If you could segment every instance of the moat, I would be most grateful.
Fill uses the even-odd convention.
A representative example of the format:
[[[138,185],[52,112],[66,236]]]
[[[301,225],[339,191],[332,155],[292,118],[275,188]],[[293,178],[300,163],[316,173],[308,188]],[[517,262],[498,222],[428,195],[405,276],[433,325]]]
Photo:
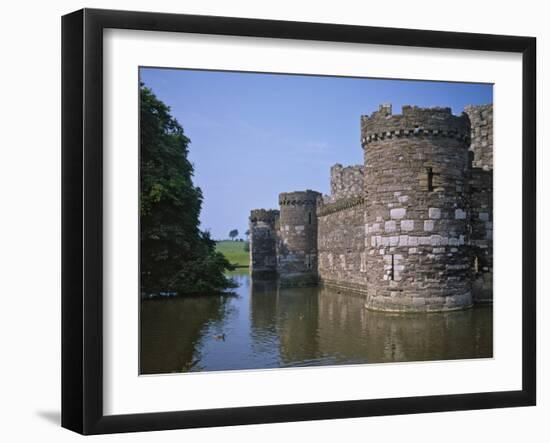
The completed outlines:
[[[205,296],[155,299],[141,302],[141,373],[145,374],[334,365],[481,358],[491,358],[493,353],[493,339],[492,306],[478,306],[468,310],[442,313],[394,314],[366,310],[361,297],[322,287],[278,289],[273,281],[252,281],[246,269],[231,274],[239,285],[234,296]]]

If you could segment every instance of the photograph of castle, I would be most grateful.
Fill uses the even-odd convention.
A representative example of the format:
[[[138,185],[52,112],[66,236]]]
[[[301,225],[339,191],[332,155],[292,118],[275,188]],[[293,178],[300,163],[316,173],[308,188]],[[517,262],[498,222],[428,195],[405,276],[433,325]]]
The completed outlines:
[[[385,104],[369,116],[361,116],[361,142],[365,159],[364,164],[344,167],[336,163],[330,170],[331,195],[325,196],[313,190],[280,193],[278,210],[255,209],[250,212],[252,276],[275,272],[283,285],[307,285],[318,284],[364,294],[366,308],[383,311],[414,312],[444,311],[468,308],[475,302],[492,302],[492,105],[468,106],[461,116],[454,116],[449,108],[423,108],[404,106],[400,115],[392,115],[392,105]]]
[[[153,374],[487,358],[493,358],[493,85],[419,80],[398,80],[153,68],[140,68],[140,374]]]

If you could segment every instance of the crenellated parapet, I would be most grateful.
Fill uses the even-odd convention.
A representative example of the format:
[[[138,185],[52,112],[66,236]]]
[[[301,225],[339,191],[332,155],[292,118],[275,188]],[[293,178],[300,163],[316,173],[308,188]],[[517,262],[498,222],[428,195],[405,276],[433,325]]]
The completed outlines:
[[[251,223],[263,222],[270,223],[274,223],[278,219],[280,214],[278,210],[266,209],[255,209],[251,211],[249,219]]]
[[[286,206],[311,206],[315,207],[322,195],[319,192],[310,190],[304,191],[284,192],[279,194],[279,204],[281,207]]]
[[[365,202],[364,196],[353,196],[355,197],[342,198],[333,202],[329,202],[325,203],[319,205],[317,209],[317,216],[322,217],[328,215],[357,206],[363,205]]]
[[[377,111],[368,116],[361,116],[361,140],[363,147],[372,142],[394,138],[428,136],[433,137],[452,138],[468,142],[470,138],[470,126],[468,117],[464,114],[458,116],[452,115],[451,108],[443,107],[422,108],[408,105],[402,107],[402,114],[393,115],[391,105],[381,105]]]

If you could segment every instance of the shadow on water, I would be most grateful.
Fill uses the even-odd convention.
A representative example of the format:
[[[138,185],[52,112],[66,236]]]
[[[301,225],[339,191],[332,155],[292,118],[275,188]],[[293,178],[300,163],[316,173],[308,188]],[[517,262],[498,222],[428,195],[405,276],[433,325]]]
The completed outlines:
[[[236,289],[237,297],[209,296],[142,301],[141,314],[141,370],[142,374],[327,365],[481,358],[492,357],[492,306],[483,306],[468,310],[444,313],[416,314],[397,314],[374,312],[365,309],[363,297],[338,292],[328,288],[279,288],[275,280],[252,280],[245,269],[230,273],[240,286]]]

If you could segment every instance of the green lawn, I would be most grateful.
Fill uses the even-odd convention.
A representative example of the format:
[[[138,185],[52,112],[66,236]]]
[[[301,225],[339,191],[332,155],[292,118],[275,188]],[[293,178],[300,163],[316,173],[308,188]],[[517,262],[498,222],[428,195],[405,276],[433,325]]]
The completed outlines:
[[[216,243],[216,248],[219,252],[223,253],[228,260],[234,265],[238,267],[249,267],[249,253],[244,250],[246,242],[230,241],[220,241]]]

